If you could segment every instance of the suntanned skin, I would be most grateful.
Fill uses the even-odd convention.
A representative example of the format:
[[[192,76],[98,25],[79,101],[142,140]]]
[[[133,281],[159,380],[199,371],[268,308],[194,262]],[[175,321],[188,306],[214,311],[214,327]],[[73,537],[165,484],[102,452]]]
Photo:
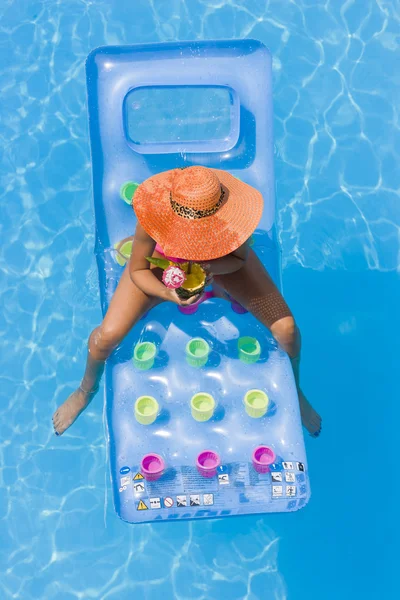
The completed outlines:
[[[89,338],[86,370],[81,384],[57,410],[53,416],[53,423],[56,435],[61,435],[77,418],[83,412],[97,392],[106,360],[140,318],[153,307],[162,302],[169,301],[182,306],[187,306],[197,301],[199,297],[193,297],[187,300],[181,300],[175,291],[165,287],[161,281],[162,271],[147,261],[145,256],[161,256],[154,252],[156,243],[138,223],[135,233],[131,258],[122,275],[102,323],[93,330]],[[317,437],[321,430],[321,418],[308,401],[301,390],[299,370],[301,343],[300,333],[291,312],[277,288],[256,254],[245,244],[232,253],[201,264],[208,274],[209,281],[213,281],[216,296],[223,297],[227,294],[254,315],[261,323],[267,327],[289,356],[291,360],[297,388],[303,425],[313,437]]]

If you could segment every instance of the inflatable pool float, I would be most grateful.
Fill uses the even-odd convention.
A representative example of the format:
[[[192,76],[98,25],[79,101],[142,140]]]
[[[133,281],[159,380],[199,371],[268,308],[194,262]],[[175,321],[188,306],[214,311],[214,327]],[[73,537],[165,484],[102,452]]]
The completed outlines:
[[[208,287],[199,302],[188,310],[167,302],[150,311],[136,326],[107,362],[105,391],[110,465],[116,513],[125,521],[135,523],[162,520],[233,516],[242,514],[295,511],[306,504],[311,494],[296,389],[289,359],[267,330],[233,300],[216,298]],[[225,169],[260,190],[266,203],[262,220],[252,239],[253,247],[278,285],[280,278],[279,251],[274,232],[275,209],[273,167],[271,60],[269,52],[259,41],[247,40],[172,43],[121,47],[103,47],[92,52],[86,60],[96,228],[96,252],[102,308],[104,314],[131,252],[130,236],[134,233],[136,221],[131,202],[138,184],[159,171],[194,165]]]

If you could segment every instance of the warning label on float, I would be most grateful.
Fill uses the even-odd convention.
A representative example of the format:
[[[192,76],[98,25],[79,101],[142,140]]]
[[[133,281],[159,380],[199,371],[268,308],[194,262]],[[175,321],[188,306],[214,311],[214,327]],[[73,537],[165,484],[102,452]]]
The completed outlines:
[[[139,471],[133,478],[133,480],[143,480],[144,478],[144,477]]]
[[[145,489],[144,483],[140,481],[133,483],[134,491],[136,494],[144,493]]]
[[[229,477],[228,473],[222,473],[218,474],[218,480],[220,485],[228,485],[229,483]]]
[[[148,510],[148,506],[146,504],[143,500],[140,500],[138,504],[137,509],[138,511],[143,510]]]

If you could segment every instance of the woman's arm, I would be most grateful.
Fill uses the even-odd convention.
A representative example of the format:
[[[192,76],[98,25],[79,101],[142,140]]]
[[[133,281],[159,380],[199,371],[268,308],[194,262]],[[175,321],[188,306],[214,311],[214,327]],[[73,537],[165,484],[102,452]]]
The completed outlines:
[[[232,273],[238,271],[246,262],[248,255],[248,245],[247,242],[228,255],[208,262],[201,263],[204,269],[214,275],[222,275]]]
[[[138,222],[134,237],[131,256],[129,264],[129,272],[132,282],[143,292],[149,296],[155,296],[167,301],[171,301],[177,304],[185,306],[191,304],[197,300],[198,296],[193,297],[185,301],[181,300],[175,291],[167,288],[154,274],[150,264],[145,258],[152,256],[156,243],[145,231]]]
[[[142,291],[147,295],[152,296],[163,297],[165,287],[150,270],[150,264],[145,257],[152,256],[156,243],[145,231],[138,222],[133,241],[132,251],[129,266],[129,272],[132,282]]]

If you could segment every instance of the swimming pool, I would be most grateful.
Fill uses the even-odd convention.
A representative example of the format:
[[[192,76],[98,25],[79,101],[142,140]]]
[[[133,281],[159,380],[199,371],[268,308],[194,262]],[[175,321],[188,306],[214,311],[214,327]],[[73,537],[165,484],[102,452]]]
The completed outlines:
[[[283,0],[274,2],[208,0],[158,1],[100,3],[71,1],[67,5],[54,2],[14,2],[2,8],[0,39],[4,57],[2,65],[0,311],[1,366],[0,439],[0,597],[23,599],[128,598],[147,599],[283,599],[390,598],[394,596],[395,541],[399,534],[395,509],[398,480],[396,452],[399,386],[396,374],[398,347],[399,166],[399,132],[397,114],[399,43],[397,2],[378,1],[321,3]],[[320,441],[306,439],[313,495],[307,508],[295,514],[152,526],[130,527],[116,519],[111,503],[100,397],[61,440],[53,437],[50,418],[53,410],[76,385],[81,374],[87,334],[100,318],[95,262],[84,61],[90,50],[100,45],[217,37],[253,37],[267,44],[274,55],[275,161],[280,234],[283,252],[285,292],[304,334],[303,383],[310,398],[324,416],[324,431]]]

